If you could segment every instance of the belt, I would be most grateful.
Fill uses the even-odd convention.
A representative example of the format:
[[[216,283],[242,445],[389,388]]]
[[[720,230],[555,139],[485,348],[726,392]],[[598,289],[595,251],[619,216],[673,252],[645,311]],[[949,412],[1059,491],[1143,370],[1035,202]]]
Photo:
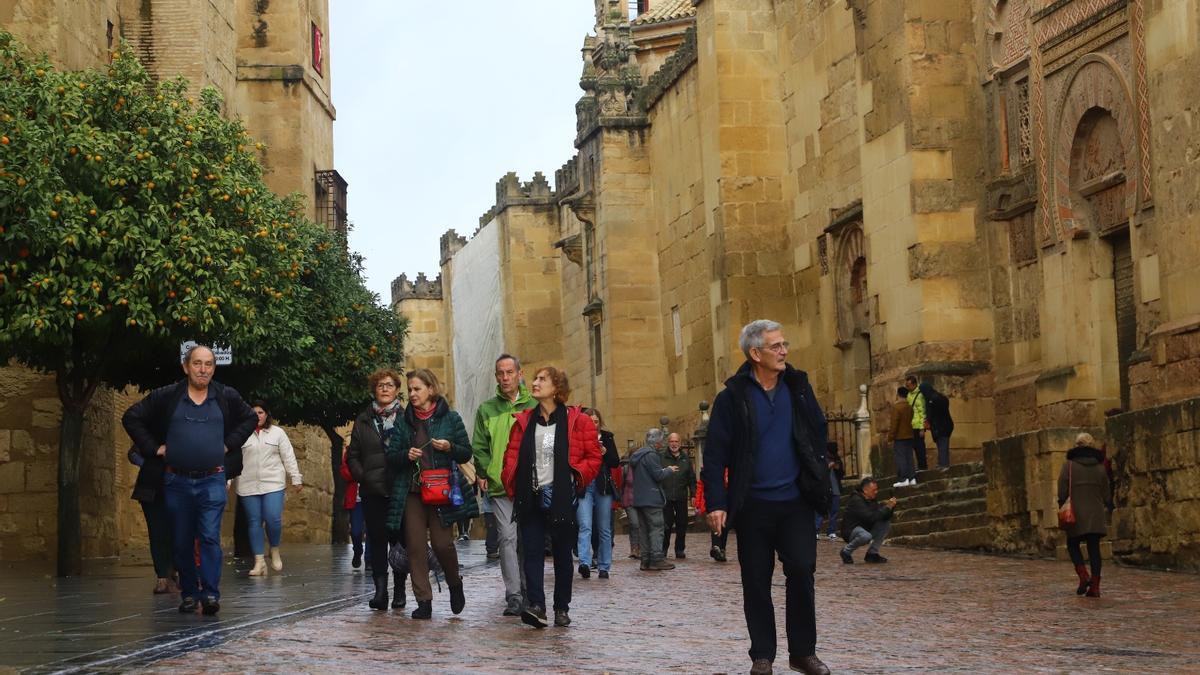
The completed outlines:
[[[223,467],[219,466],[211,469],[193,470],[180,470],[170,466],[166,466],[166,472],[186,477],[190,479],[196,479],[205,478],[220,473],[224,471]]]

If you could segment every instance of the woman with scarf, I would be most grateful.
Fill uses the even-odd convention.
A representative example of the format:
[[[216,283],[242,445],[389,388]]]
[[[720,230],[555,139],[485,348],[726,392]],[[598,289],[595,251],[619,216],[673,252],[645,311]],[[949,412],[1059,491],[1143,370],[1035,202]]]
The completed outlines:
[[[522,622],[539,629],[548,626],[545,606],[543,542],[546,534],[550,534],[554,568],[554,625],[562,627],[569,625],[569,605],[571,598],[573,570],[572,547],[575,541],[575,517],[578,498],[600,472],[602,459],[598,432],[593,420],[578,407],[565,405],[570,392],[566,374],[552,366],[537,370],[530,392],[539,405],[534,408],[517,414],[504,457],[502,479],[508,496],[512,500],[524,558],[524,570],[528,602],[522,614]]]
[[[394,481],[385,451],[388,441],[396,433],[396,424],[403,409],[398,398],[401,376],[393,369],[379,369],[371,374],[368,381],[374,400],[356,419],[353,425],[346,455],[346,464],[353,478],[359,485],[376,595],[368,602],[371,609],[386,610],[388,603],[388,552],[389,534],[387,524],[388,509]],[[396,573],[394,607],[403,607],[405,603],[404,574]]]
[[[461,613],[466,603],[452,528],[453,524],[478,516],[478,502],[471,497],[471,487],[457,465],[473,458],[470,441],[461,418],[441,395],[437,378],[428,368],[407,372],[408,405],[386,447],[387,456],[394,473],[387,524],[391,531],[404,533],[404,544],[408,554],[413,592],[418,604],[411,618],[426,620],[432,617],[432,591],[426,547],[428,542],[445,575],[453,614]]]

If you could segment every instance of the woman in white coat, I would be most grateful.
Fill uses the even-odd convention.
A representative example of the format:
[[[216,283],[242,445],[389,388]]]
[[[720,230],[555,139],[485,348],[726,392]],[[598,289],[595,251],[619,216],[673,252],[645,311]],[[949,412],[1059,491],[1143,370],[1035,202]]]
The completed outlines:
[[[302,486],[302,479],[291,442],[283,429],[273,424],[268,410],[263,402],[259,401],[252,406],[258,417],[258,426],[242,447],[243,471],[237,479],[236,492],[246,511],[249,532],[248,536],[251,549],[255,557],[255,564],[249,576],[266,576],[267,568],[263,537],[264,524],[271,549],[271,569],[282,571],[280,549],[286,476],[290,476],[295,490],[299,491]]]

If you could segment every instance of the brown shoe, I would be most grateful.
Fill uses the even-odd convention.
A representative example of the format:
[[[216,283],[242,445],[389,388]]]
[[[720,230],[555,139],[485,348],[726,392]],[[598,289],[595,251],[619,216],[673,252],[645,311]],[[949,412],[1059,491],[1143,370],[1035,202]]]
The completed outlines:
[[[675,564],[665,561],[667,560],[660,560],[652,563],[645,569],[652,571],[663,571],[672,570],[676,568]]]
[[[750,672],[751,675],[772,675],[773,672],[772,663],[769,659],[754,659]]]
[[[792,671],[804,673],[807,675],[829,675],[831,670],[814,654],[800,657],[792,656],[789,657],[789,666]]]

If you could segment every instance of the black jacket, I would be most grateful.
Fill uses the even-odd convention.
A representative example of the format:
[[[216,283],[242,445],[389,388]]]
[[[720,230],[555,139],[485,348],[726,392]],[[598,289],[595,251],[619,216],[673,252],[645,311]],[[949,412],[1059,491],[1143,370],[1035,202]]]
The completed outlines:
[[[736,517],[748,494],[753,475],[758,439],[755,408],[749,397],[751,387],[761,386],[752,378],[750,362],[745,362],[735,375],[726,380],[724,389],[715,398],[707,430],[702,475],[706,504],[709,511],[725,510],[729,527],[736,527]],[[789,389],[793,406],[793,447],[800,462],[799,487],[804,500],[818,513],[827,515],[832,501],[831,486],[825,453],[828,435],[827,422],[804,371],[794,369],[789,363],[779,381]],[[725,469],[728,469],[728,488],[725,481]]]
[[[388,463],[383,443],[380,434],[376,429],[372,407],[369,403],[367,408],[362,411],[354,422],[346,457],[346,463],[355,481],[359,483],[361,494],[365,496],[386,497],[390,496],[394,480],[394,474]],[[403,424],[404,409],[400,409],[397,415],[396,424]]]
[[[602,465],[600,472],[595,482],[599,495],[615,495],[616,491],[612,476],[611,469],[620,466],[621,459],[616,448],[614,434],[607,430],[599,430],[600,443],[603,451]]]
[[[951,435],[954,429],[954,424],[949,408],[950,404],[947,397],[927,383],[923,383],[918,387],[925,399],[925,412],[933,437],[947,437]]]
[[[869,531],[878,521],[891,519],[893,511],[890,507],[882,505],[874,500],[867,500],[860,490],[856,490],[847,501],[846,505],[842,509],[842,521],[840,531],[842,539],[848,542],[852,537],[852,533],[855,528],[860,526]]]
[[[161,490],[165,463],[157,454],[157,448],[165,443],[171,418],[180,401],[187,392],[187,380],[183,379],[173,384],[155,389],[123,414],[122,424],[144,460],[135,484],[133,498],[140,501],[154,502]],[[224,421],[224,444],[228,450],[224,456],[224,472],[227,480],[235,478],[242,472],[242,446],[257,426],[257,416],[236,390],[214,381],[208,385],[213,390]]]

